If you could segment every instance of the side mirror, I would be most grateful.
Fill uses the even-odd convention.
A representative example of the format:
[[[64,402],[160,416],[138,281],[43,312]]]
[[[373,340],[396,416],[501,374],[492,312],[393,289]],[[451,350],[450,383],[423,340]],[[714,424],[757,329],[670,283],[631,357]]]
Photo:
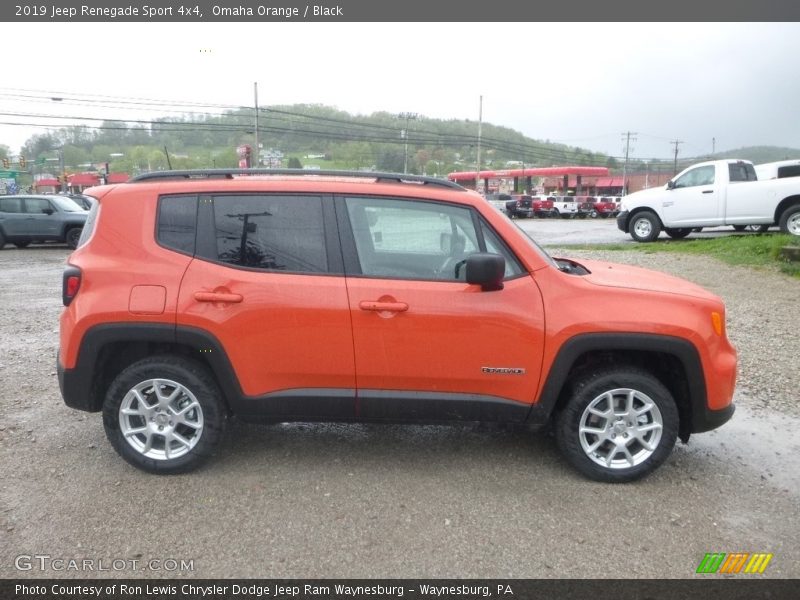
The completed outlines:
[[[55,211],[51,208],[44,208],[46,209],[42,209],[42,213],[46,214],[47,215],[52,215],[54,212]]]
[[[670,190],[675,188],[675,183],[673,180],[669,180],[666,185],[666,189]]]
[[[505,260],[503,256],[491,253],[476,253],[467,257],[466,262],[466,280],[468,284],[473,284],[480,285],[483,291],[497,291],[503,289],[503,280],[505,273]]]

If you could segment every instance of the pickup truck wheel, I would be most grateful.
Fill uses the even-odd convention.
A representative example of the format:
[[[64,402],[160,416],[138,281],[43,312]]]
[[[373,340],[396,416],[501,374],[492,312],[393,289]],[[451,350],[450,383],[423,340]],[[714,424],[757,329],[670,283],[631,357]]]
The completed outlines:
[[[589,214],[590,217],[594,219],[598,218],[599,214],[598,211],[593,209]]]
[[[78,227],[73,227],[67,231],[65,238],[66,243],[70,249],[76,249],[82,232],[82,228]]]
[[[211,375],[198,363],[175,356],[158,356],[138,361],[121,372],[110,386],[103,405],[103,419],[107,437],[120,456],[129,463],[145,471],[162,474],[183,472],[193,469],[210,456],[220,440],[225,424],[225,415],[220,398],[220,393]]]
[[[749,225],[744,227],[746,231],[758,233],[764,233],[768,232],[770,225]]]
[[[799,236],[800,236],[800,205],[794,205],[785,210],[781,216],[779,224],[781,232]]]
[[[557,208],[553,208],[551,215],[554,218],[558,218],[560,215],[560,213],[558,209]]]
[[[688,236],[692,232],[692,228],[664,228],[667,235],[673,239],[682,239]]]
[[[654,377],[647,372],[634,367],[619,367],[610,371],[600,370],[586,373],[573,384],[567,405],[556,417],[556,435],[558,446],[572,466],[591,479],[607,482],[626,482],[641,478],[656,469],[672,451],[678,435],[679,419],[676,405],[669,391]]]
[[[742,232],[745,231],[746,226],[744,225],[734,225],[733,227],[734,231],[738,232]]]
[[[638,242],[652,242],[657,238],[661,230],[661,225],[657,216],[653,213],[649,211],[644,211],[635,214],[630,224],[629,230],[633,239]]]

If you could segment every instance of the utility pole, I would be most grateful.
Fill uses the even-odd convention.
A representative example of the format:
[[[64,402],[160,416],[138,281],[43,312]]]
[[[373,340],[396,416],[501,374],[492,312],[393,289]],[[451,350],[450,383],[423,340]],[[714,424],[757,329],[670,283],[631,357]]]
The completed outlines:
[[[715,137],[712,137],[712,155],[716,154],[715,153]]]
[[[259,167],[260,165],[259,132],[258,134],[259,122],[258,93],[257,86],[257,82],[254,82],[254,94],[255,116],[255,148],[254,148],[256,160],[255,161],[255,166]]]
[[[402,136],[404,139],[404,174],[408,174],[408,136],[409,120],[416,119],[418,115],[415,113],[405,112],[398,115],[400,119],[405,119],[405,129],[402,130]]]
[[[477,151],[477,164],[475,184],[476,185],[475,189],[479,192],[480,180],[481,158],[481,144],[482,122],[482,94],[479,97],[479,119],[478,128]]]
[[[677,174],[677,164],[678,150],[678,146],[684,142],[680,140],[675,140],[671,141],[670,143],[674,145],[674,162],[673,169],[674,171],[673,176]]]
[[[626,195],[627,174],[627,170],[629,158],[630,148],[630,144],[631,140],[636,141],[636,132],[631,132],[629,131],[622,134],[625,142],[625,159],[623,169],[622,196]]]

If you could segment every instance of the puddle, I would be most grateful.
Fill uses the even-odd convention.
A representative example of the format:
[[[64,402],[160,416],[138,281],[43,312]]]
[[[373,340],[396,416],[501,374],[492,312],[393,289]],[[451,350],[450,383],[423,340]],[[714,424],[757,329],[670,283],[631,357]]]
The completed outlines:
[[[772,411],[753,411],[745,407],[740,402],[732,419],[718,430],[692,436],[688,447],[696,451],[709,452],[723,461],[728,457],[736,458],[736,463],[753,470],[763,476],[768,483],[777,487],[787,489],[794,494],[800,494],[800,419]]]

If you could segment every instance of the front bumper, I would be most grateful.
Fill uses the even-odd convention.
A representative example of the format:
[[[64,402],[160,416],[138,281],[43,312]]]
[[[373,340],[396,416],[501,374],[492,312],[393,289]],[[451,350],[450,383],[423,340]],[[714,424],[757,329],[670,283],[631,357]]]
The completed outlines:
[[[617,216],[617,223],[618,229],[625,233],[628,233],[628,223],[629,211],[621,211]]]
[[[718,410],[712,410],[704,407],[694,411],[691,433],[700,433],[712,430],[718,428],[731,419],[735,411],[735,405],[732,403],[725,408]]]

